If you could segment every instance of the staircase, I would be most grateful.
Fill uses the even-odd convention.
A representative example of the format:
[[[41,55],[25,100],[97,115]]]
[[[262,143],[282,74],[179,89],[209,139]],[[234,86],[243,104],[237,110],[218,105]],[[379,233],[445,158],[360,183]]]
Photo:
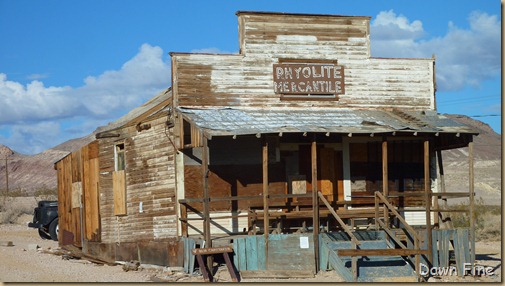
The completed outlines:
[[[357,265],[356,269],[358,282],[393,282],[391,281],[414,282],[418,280],[412,265],[401,256],[384,256],[359,256],[357,260]],[[345,233],[340,232],[334,233],[326,233],[320,234],[320,266],[321,270],[329,270],[333,269],[343,277],[346,281],[351,282],[355,281],[354,275],[352,269],[352,260],[350,256],[345,256],[339,255],[339,250],[348,249],[354,249],[353,244]],[[364,250],[368,249],[373,250],[391,249],[386,239],[386,233],[383,231],[356,231],[352,234],[360,241],[359,249]]]

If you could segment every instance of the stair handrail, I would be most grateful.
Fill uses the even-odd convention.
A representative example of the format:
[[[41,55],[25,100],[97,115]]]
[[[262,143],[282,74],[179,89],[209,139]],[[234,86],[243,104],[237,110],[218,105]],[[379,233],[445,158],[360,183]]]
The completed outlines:
[[[338,215],[333,208],[329,203],[321,192],[322,191],[318,191],[318,195],[319,197],[323,202],[326,206],[330,212],[335,218],[340,225],[344,230],[350,237],[353,242],[357,245],[360,245],[360,242],[355,236],[349,228]]]
[[[376,190],[375,195],[375,196],[379,198],[382,202],[400,221],[404,226],[413,236],[413,237],[419,241],[421,241],[421,239],[418,234],[407,222],[388,200],[385,198],[383,194],[377,191]]]
[[[375,202],[376,216],[375,218],[378,224],[380,224],[389,235],[392,235],[386,230],[389,230],[389,227],[383,223],[379,221],[378,216],[378,203],[377,199],[379,199],[384,205],[389,210],[400,220],[407,231],[412,234],[413,242],[413,249],[421,253],[420,242],[421,240],[418,234],[406,221],[381,192],[375,191]],[[421,279],[420,272],[420,253],[415,254],[415,260],[414,264],[415,270],[419,280]],[[384,214],[387,215],[387,212]],[[402,246],[402,244],[399,245]]]

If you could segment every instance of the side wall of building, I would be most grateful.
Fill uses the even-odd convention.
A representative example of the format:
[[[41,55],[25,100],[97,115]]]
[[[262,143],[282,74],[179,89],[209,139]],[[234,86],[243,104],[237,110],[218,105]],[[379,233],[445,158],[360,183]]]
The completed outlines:
[[[138,241],[157,241],[177,238],[177,226],[174,159],[174,149],[167,137],[172,131],[166,128],[167,115],[150,121],[143,122],[143,124],[151,124],[150,129],[139,131],[133,126],[118,130],[119,136],[100,140],[99,158],[100,162],[100,209],[102,224],[102,243],[118,243]],[[124,144],[124,156],[125,160],[124,177],[124,213],[117,215],[118,193],[113,178],[113,174],[116,170],[115,163],[115,149],[118,144]]]

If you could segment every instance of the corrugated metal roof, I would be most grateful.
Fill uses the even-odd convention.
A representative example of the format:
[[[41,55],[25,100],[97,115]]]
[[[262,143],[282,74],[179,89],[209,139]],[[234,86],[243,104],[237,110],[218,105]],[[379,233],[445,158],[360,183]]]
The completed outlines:
[[[337,109],[260,109],[256,110],[224,108],[216,109],[190,109],[178,107],[177,111],[181,112],[185,118],[212,136],[227,135],[241,135],[262,133],[321,132],[344,133],[378,133],[398,131],[437,133],[435,132],[466,133],[478,134],[467,126],[454,121],[433,111],[415,111],[395,110],[391,111],[381,110]]]

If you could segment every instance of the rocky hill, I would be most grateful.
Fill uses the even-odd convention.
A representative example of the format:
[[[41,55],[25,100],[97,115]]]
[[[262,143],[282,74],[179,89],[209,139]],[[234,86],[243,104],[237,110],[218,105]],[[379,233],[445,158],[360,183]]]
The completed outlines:
[[[95,138],[93,133],[88,136],[68,141],[38,154],[32,156],[20,154],[3,145],[0,145],[0,190],[4,191],[6,187],[5,164],[4,158],[8,158],[8,174],[9,192],[19,194],[30,196],[39,190],[48,189],[56,189],[57,185],[56,172],[54,168],[54,163],[61,159],[71,152],[90,142]]]
[[[94,140],[94,133],[85,137],[71,140],[36,155],[30,156],[20,154],[13,151],[6,146],[0,145],[0,159],[7,157],[9,172],[9,189],[13,192],[17,191],[28,195],[32,195],[41,188],[55,189],[57,184],[54,163],[73,151]],[[446,115],[450,118],[473,127],[481,134],[475,138],[475,186],[478,197],[482,197],[486,203],[495,204],[500,204],[501,200],[501,136],[493,131],[487,124],[465,116],[457,115]],[[447,191],[468,191],[468,152],[467,147],[443,152]],[[0,191],[5,189],[5,161],[0,160]]]
[[[502,173],[501,164],[502,149],[501,142],[501,135],[497,134],[490,126],[482,122],[466,116],[458,115],[445,115],[455,120],[472,127],[480,134],[474,138],[474,152],[475,156],[474,163],[474,185],[477,199],[482,199],[484,204],[497,205],[501,205],[501,200],[502,182],[501,177]],[[450,192],[465,192],[469,190],[468,185],[469,180],[468,157],[468,148],[461,148],[456,150],[444,151],[443,153],[446,188]],[[448,202],[458,203],[462,201],[453,199]]]

